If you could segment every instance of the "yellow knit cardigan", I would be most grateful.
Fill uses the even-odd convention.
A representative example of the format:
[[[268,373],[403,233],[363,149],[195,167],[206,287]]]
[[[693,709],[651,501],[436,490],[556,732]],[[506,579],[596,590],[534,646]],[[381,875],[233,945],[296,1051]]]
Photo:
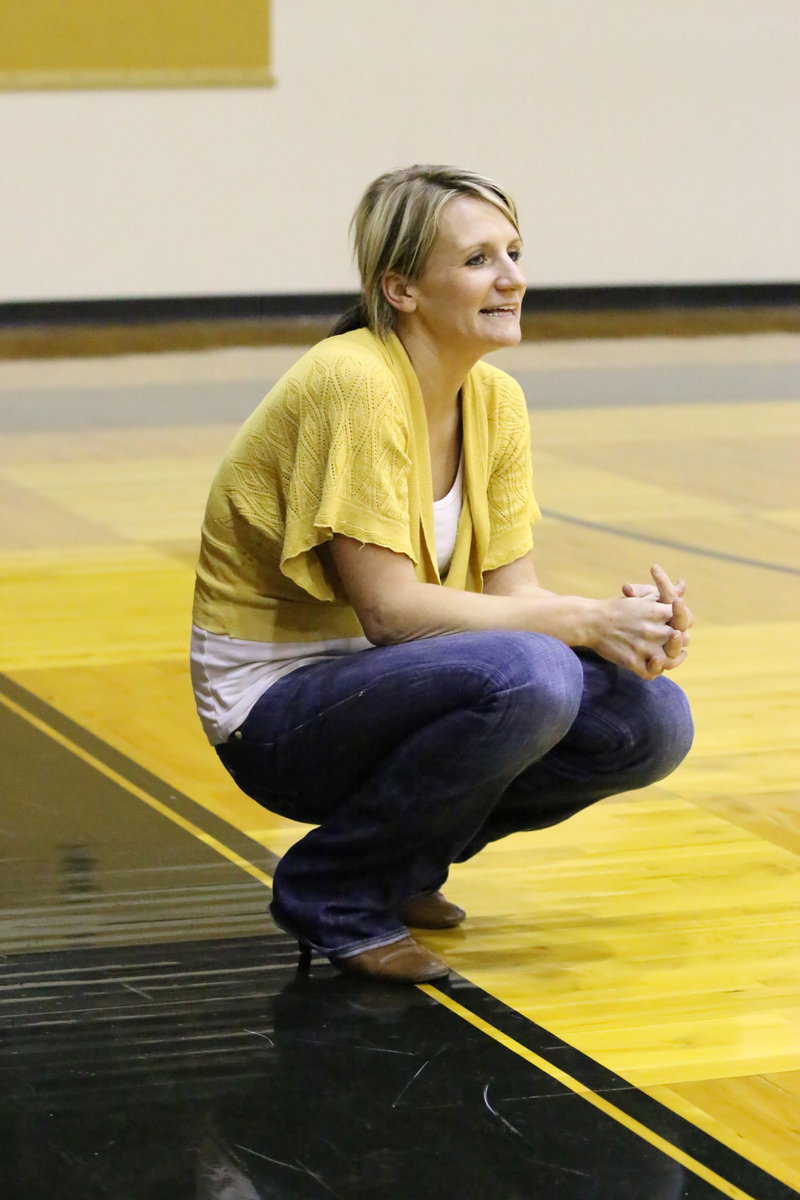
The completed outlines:
[[[336,533],[383,546],[409,557],[421,582],[441,583],[436,562],[431,471],[425,409],[417,377],[400,340],[392,333],[385,343],[364,329],[326,339],[308,351],[276,384],[238,432],[213,481],[204,518],[196,580],[193,621],[204,630],[241,639],[282,643],[360,636],[359,619],[315,550]],[[471,591],[482,590],[482,573],[521,558],[532,546],[531,526],[540,514],[533,497],[528,416],[520,386],[505,373],[480,361],[467,375],[462,391],[465,496],[454,551],[444,586]]]

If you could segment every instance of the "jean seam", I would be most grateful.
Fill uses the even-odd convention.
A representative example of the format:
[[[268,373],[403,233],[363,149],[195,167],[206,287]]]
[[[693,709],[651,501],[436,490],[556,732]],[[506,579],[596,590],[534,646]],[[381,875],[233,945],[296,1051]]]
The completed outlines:
[[[374,949],[395,944],[409,936],[407,927],[401,927],[398,931],[392,934],[383,934],[341,947],[335,950],[325,951],[333,960],[346,959],[369,949]]]
[[[306,944],[319,953],[331,959],[351,957],[363,951],[397,943],[409,936],[407,927],[401,925],[391,932],[386,932],[337,947],[328,947],[305,936],[302,932],[296,931],[291,927],[291,922],[284,920],[282,913],[275,912],[282,907],[273,892],[273,899],[270,906],[271,915],[276,925],[291,937],[296,938],[300,944]]]
[[[319,710],[306,720],[283,731],[271,741],[259,741],[247,739],[247,734],[243,733],[242,741],[248,745],[266,748],[275,746],[286,737],[295,735],[322,719],[326,719],[333,713],[355,700],[362,698],[381,685],[381,679],[375,679],[363,687],[355,690],[325,708]],[[480,671],[484,683],[503,684],[507,682],[504,675],[490,666]],[[414,678],[419,679],[437,675],[442,671],[439,666],[431,666],[414,670]],[[473,663],[466,660],[462,662],[448,663],[448,668],[467,669],[473,668]],[[524,685],[516,685],[493,692],[497,696],[504,696]]]

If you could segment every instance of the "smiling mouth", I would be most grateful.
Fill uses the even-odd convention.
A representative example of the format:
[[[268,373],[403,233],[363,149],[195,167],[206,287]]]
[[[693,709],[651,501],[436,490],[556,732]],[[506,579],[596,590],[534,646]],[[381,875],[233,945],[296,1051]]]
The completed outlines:
[[[516,316],[517,312],[516,306],[497,306],[493,307],[480,309],[481,315],[500,316],[498,317],[511,316]]]

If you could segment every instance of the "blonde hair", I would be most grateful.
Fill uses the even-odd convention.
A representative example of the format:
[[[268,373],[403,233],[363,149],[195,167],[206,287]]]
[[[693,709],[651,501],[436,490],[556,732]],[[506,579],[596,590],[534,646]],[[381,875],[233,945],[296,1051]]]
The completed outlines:
[[[382,284],[387,273],[395,272],[410,281],[419,278],[438,235],[441,213],[448,201],[459,195],[473,196],[495,205],[519,232],[517,208],[510,195],[491,179],[469,171],[441,165],[416,165],[381,175],[368,186],[350,223],[361,282],[361,302],[357,308],[344,315],[331,332],[337,333],[365,325],[382,339],[394,328],[395,310],[384,294]]]

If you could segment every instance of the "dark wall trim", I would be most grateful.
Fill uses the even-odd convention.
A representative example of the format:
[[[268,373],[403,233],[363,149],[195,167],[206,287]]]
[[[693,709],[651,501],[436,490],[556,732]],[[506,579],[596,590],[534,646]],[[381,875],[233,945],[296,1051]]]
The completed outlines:
[[[335,317],[356,301],[357,297],[348,293],[327,293],[323,294],[184,296],[147,298],[89,299],[0,303],[0,324],[126,324],[221,320],[260,320],[298,318]]]
[[[314,294],[186,296],[149,298],[87,299],[0,303],[0,326],[101,324],[106,325],[198,321],[310,319],[335,317],[357,301],[355,293],[318,293]],[[758,284],[666,285],[548,288],[530,288],[523,307],[528,313],[649,311],[661,309],[695,309],[800,305],[800,283],[787,282]]]
[[[527,311],[551,312],[568,311],[577,312],[636,311],[675,308],[709,308],[775,306],[787,306],[800,304],[800,282],[694,285],[689,284],[604,286],[575,288],[532,288],[526,295],[523,307]]]
[[[112,355],[273,345],[308,346],[326,336],[335,319],[357,300],[353,293],[94,299],[0,303],[0,360]],[[527,342],[595,338],[682,337],[785,332],[800,333],[800,282],[754,284],[667,285],[579,288],[531,288],[526,297],[522,322],[522,336]]]

